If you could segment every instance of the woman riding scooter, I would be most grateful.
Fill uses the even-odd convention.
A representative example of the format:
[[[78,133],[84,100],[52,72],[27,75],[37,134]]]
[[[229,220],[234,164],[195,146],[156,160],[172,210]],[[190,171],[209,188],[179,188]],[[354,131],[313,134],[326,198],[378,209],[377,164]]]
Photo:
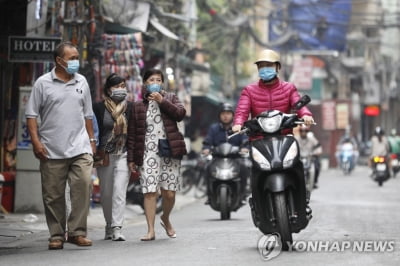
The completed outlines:
[[[281,80],[277,75],[281,67],[279,54],[272,50],[262,50],[255,62],[257,68],[259,79],[248,85],[242,90],[237,106],[234,121],[233,131],[241,133],[249,132],[251,142],[251,156],[253,164],[251,176],[252,197],[249,201],[254,224],[265,234],[279,233],[282,240],[283,248],[287,249],[292,240],[291,234],[298,232],[306,227],[311,216],[311,210],[308,206],[303,168],[302,164],[299,160],[298,144],[292,135],[288,135],[299,122],[309,126],[315,123],[310,111],[305,105],[311,101],[310,97],[301,97],[294,84]]]

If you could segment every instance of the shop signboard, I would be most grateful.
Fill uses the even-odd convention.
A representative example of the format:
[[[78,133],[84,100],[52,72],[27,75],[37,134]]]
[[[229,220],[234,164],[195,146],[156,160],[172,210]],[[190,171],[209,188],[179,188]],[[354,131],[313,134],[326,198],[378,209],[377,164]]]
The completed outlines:
[[[334,101],[324,101],[322,104],[322,118],[323,116],[322,122],[322,126],[324,130],[335,130],[336,128],[336,109],[335,111],[336,106],[336,102]]]
[[[313,81],[312,72],[313,74],[313,62],[311,58],[304,58],[300,59],[296,59],[293,64],[293,70],[291,78],[291,82],[293,82],[298,89],[305,90],[310,90],[312,89]]]
[[[49,37],[40,37],[42,38],[19,36],[9,36],[8,51],[8,60],[11,62],[37,62],[54,61],[53,53],[57,45],[61,42],[61,38]]]
[[[349,124],[350,112],[349,104],[347,103],[337,103],[336,106],[336,124],[338,129],[345,129],[347,128]]]

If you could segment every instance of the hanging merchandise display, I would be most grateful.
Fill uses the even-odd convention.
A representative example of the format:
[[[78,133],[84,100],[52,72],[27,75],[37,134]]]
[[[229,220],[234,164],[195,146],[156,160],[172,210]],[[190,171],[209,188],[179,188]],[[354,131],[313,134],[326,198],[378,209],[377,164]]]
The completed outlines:
[[[50,23],[50,27],[48,30],[48,35],[53,36],[62,36],[63,31],[64,33],[64,28],[63,23],[60,23],[65,14],[64,15],[65,9],[65,5],[64,1],[54,0],[56,1],[50,1],[48,7],[49,11],[51,15]]]
[[[128,91],[128,100],[136,100],[141,99],[141,95],[142,81],[140,73],[144,66],[144,63],[142,59],[142,37],[141,33],[133,33],[131,34],[125,34],[121,35],[117,34],[103,34],[102,38],[104,46],[104,65],[102,65],[101,74],[104,79],[112,73],[116,73],[125,78]]]

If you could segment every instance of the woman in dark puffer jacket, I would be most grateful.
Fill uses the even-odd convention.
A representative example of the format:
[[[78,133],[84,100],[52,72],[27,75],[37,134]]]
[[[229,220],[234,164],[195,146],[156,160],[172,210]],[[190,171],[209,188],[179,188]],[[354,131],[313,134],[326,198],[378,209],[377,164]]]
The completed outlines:
[[[156,211],[156,200],[158,196],[158,192],[160,189],[163,200],[163,213],[160,218],[160,223],[165,230],[168,237],[173,238],[177,237],[175,231],[170,222],[169,217],[175,202],[175,193],[180,189],[180,166],[182,157],[186,152],[186,148],[183,136],[178,129],[177,122],[182,121],[185,116],[186,112],[183,105],[174,93],[166,93],[162,88],[164,77],[162,71],[155,69],[150,69],[145,72],[143,76],[144,87],[142,93],[144,95],[143,100],[134,103],[128,123],[128,135],[127,144],[129,169],[133,172],[139,171],[142,188],[144,195],[144,202],[145,212],[148,228],[147,234],[140,239],[143,241],[155,240],[155,232],[154,227]],[[159,153],[159,140],[168,140],[170,150],[170,155],[163,155]]]

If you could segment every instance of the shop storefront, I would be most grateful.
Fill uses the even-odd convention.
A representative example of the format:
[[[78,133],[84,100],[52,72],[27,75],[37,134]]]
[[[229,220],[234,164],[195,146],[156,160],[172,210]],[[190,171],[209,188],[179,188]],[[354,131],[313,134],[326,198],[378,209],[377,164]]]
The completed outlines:
[[[185,104],[190,116],[190,77],[180,66],[167,58],[173,58],[173,54],[165,52],[164,47],[158,45],[166,43],[146,34],[147,26],[156,24],[158,29],[153,26],[153,30],[164,31],[160,36],[169,40],[168,31],[157,21],[150,23],[149,19],[150,5],[141,3],[138,9],[142,8],[145,16],[138,16],[135,26],[146,25],[139,29],[105,20],[102,13],[102,1],[62,0],[41,1],[39,6],[37,1],[29,2],[18,0],[11,3],[0,3],[0,8],[8,21],[2,25],[0,44],[1,55],[0,60],[0,123],[1,127],[0,172],[13,172],[15,177],[12,190],[13,202],[7,204],[8,211],[26,212],[42,212],[40,177],[38,170],[38,160],[34,157],[24,118],[24,108],[35,80],[54,67],[52,53],[56,44],[52,41],[69,40],[78,47],[80,54],[80,71],[87,79],[91,90],[93,102],[102,100],[102,85],[109,74],[116,73],[126,78],[130,101],[141,99],[142,80],[141,75],[145,67],[156,67],[165,71],[167,79],[166,89],[175,91]],[[168,44],[168,51],[173,50],[174,42]],[[11,41],[14,45],[10,46],[10,35]]]

